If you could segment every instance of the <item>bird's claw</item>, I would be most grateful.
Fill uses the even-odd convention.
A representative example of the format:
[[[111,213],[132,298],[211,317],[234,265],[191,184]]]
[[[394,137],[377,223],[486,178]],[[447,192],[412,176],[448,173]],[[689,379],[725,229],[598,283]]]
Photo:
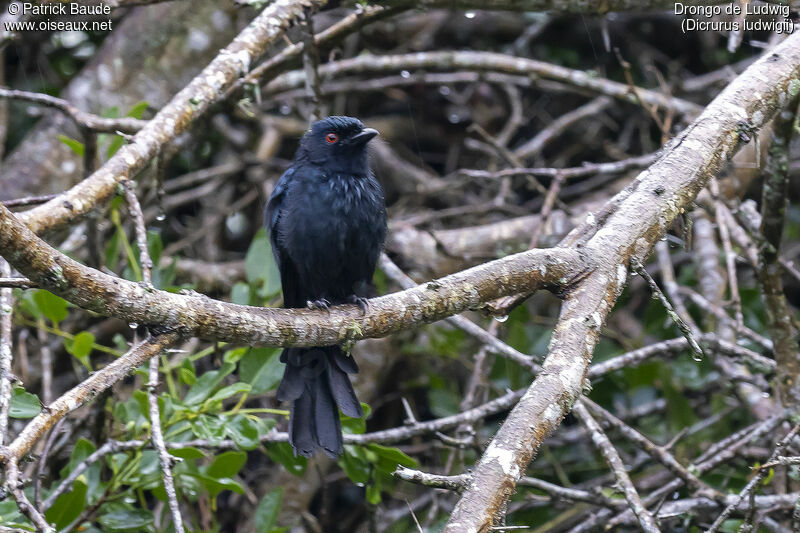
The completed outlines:
[[[348,296],[347,302],[358,306],[362,312],[362,314],[366,314],[369,308],[369,302],[367,298],[361,297],[354,295]]]
[[[311,301],[310,299],[307,303],[307,308],[312,309],[317,309],[324,310],[329,312],[329,306],[332,304],[327,299],[323,298]]]

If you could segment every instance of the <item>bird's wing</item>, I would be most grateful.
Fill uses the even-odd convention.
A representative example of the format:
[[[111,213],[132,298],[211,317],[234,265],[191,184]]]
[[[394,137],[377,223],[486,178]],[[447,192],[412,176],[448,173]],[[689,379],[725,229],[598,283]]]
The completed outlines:
[[[269,233],[273,253],[280,273],[284,302],[284,307],[301,307],[305,305],[305,301],[299,296],[299,277],[295,266],[280,240],[280,228],[283,203],[295,170],[294,168],[289,168],[278,180],[265,209],[263,223]]]
[[[280,264],[277,248],[277,235],[278,221],[280,217],[281,209],[290,182],[294,173],[294,168],[289,168],[279,179],[274,188],[264,211],[263,224],[268,230],[273,247],[273,253],[276,254],[276,261]]]

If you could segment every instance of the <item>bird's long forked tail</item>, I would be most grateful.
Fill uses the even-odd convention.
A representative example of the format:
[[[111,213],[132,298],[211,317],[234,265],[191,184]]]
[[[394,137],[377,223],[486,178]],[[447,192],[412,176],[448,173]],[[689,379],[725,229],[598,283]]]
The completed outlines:
[[[343,352],[338,345],[314,348],[287,348],[282,352],[281,361],[286,364],[283,377],[277,391],[278,401],[291,401],[289,429],[289,441],[296,455],[310,457],[320,447],[332,458],[338,457],[343,451],[342,432],[339,417],[339,409],[347,416],[359,418],[364,414],[354,391],[348,375],[358,373],[358,367],[354,359]]]

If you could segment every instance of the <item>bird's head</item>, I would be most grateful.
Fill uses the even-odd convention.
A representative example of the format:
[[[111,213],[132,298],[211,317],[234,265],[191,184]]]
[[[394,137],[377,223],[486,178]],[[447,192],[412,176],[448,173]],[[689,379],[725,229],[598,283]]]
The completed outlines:
[[[321,166],[330,171],[357,174],[366,174],[368,170],[368,164],[366,146],[369,141],[378,134],[377,130],[370,128],[366,128],[360,120],[351,117],[339,116],[331,116],[313,123],[301,141],[299,154],[315,164]]]

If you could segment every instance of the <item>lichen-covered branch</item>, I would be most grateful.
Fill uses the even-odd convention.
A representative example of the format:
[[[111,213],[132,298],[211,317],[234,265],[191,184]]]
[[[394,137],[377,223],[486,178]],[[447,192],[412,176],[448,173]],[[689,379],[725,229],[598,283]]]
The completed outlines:
[[[633,256],[643,262],[670,224],[743,143],[742,127],[757,131],[800,90],[800,35],[793,35],[749,68],[723,91],[688,128],[667,145],[660,159],[611,200],[599,213],[592,214],[563,241],[562,246],[580,244],[584,253],[593,260],[595,267],[571,292],[563,306],[542,371],[503,424],[474,470],[474,482],[464,492],[444,530],[449,533],[486,532],[514,489],[515,485],[546,436],[555,429],[581,393],[587,368],[601,328],[626,281],[628,263]]]
[[[800,410],[800,352],[793,323],[794,315],[788,304],[784,293],[782,277],[783,269],[778,261],[789,191],[789,153],[800,96],[795,95],[785,110],[778,114],[774,122],[773,138],[764,172],[761,210],[762,214],[760,232],[765,238],[759,250],[758,280],[761,286],[767,317],[767,325],[773,341],[777,370],[776,385],[778,398],[783,405],[796,411]]]
[[[355,305],[334,306],[329,310],[270,309],[237,305],[214,300],[199,294],[175,294],[150,288],[84,266],[49,246],[6,209],[0,205],[0,254],[22,273],[44,288],[85,309],[131,322],[158,326],[193,336],[252,345],[313,346],[382,336],[460,313],[502,296],[551,287],[565,288],[589,267],[579,252],[568,249],[533,250],[509,256],[403,291],[371,300],[369,312],[363,316]]]

